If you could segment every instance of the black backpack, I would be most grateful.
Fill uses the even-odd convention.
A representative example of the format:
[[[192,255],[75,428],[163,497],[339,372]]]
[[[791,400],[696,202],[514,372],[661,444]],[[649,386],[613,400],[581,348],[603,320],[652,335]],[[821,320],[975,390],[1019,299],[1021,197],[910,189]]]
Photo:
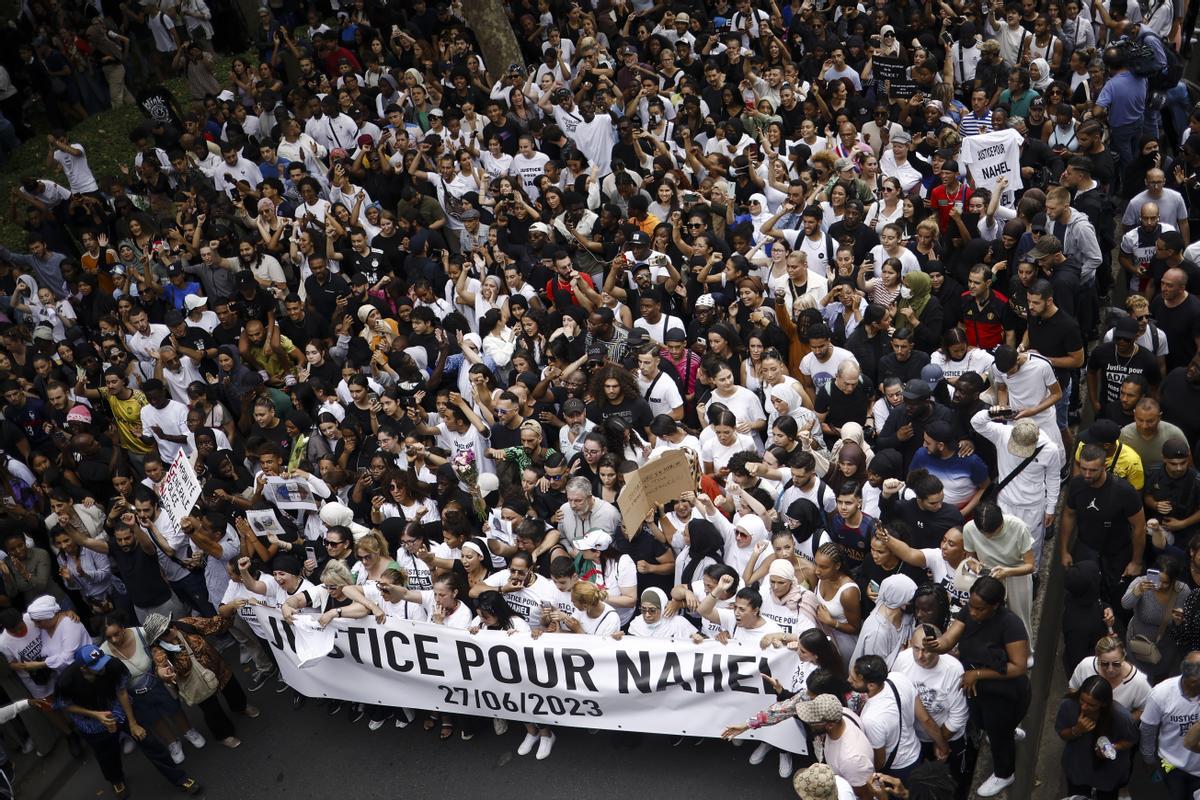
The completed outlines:
[[[1149,88],[1153,90],[1165,91],[1178,84],[1183,74],[1183,67],[1178,56],[1168,44],[1151,31],[1143,30],[1138,40],[1124,40],[1120,45],[1125,57],[1126,66],[1135,76],[1147,79]],[[1150,38],[1157,38],[1165,57],[1165,64],[1158,56],[1157,52],[1144,41]]]

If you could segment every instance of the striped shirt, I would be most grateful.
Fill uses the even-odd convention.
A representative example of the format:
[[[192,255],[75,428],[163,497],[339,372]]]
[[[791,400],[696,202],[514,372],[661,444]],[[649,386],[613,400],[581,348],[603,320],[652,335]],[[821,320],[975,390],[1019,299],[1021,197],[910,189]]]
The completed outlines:
[[[968,136],[975,135],[992,130],[992,113],[989,108],[983,115],[978,115],[974,112],[969,113],[964,115],[959,123],[959,132],[961,136]]]

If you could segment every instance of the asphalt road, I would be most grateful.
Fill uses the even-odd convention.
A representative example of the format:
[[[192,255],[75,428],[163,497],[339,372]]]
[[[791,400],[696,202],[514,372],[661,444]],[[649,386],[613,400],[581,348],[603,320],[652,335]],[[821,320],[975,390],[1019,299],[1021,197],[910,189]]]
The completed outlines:
[[[212,741],[199,752],[185,743],[185,769],[204,784],[209,799],[303,796],[316,799],[348,796],[363,798],[503,797],[529,797],[543,781],[552,793],[581,798],[650,797],[673,798],[718,798],[722,797],[795,798],[790,783],[779,778],[774,753],[757,767],[747,764],[752,744],[736,747],[715,739],[673,747],[672,738],[651,735],[615,734],[603,731],[590,735],[584,729],[560,729],[552,755],[543,761],[515,755],[524,733],[523,725],[512,724],[508,733],[498,738],[487,723],[472,741],[439,741],[436,731],[425,732],[419,722],[398,730],[390,722],[378,732],[368,731],[366,718],[351,725],[345,712],[330,718],[325,703],[310,699],[300,711],[291,709],[290,693],[276,694],[273,681],[249,697],[263,711],[259,719],[236,718],[241,747],[231,751]],[[124,760],[131,797],[163,799],[178,796],[137,751]],[[55,795],[67,799],[112,798],[111,789],[90,757]],[[189,712],[201,732],[208,736],[199,714]]]

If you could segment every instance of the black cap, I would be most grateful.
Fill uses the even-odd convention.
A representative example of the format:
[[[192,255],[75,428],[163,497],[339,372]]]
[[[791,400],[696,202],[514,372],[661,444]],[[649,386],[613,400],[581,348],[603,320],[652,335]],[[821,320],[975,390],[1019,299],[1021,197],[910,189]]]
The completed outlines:
[[[997,370],[1004,373],[1011,371],[1016,366],[1018,359],[1018,352],[1013,348],[1006,345],[1000,345],[993,350],[994,365]]]
[[[670,328],[664,335],[664,342],[685,342],[687,338],[685,331],[679,328]]]
[[[184,322],[184,315],[179,309],[170,309],[164,316],[164,324],[170,328],[174,327]]]
[[[1187,458],[1190,453],[1187,443],[1183,440],[1178,438],[1170,438],[1164,444],[1162,450],[1162,455],[1164,459],[1172,459]]]
[[[638,230],[629,237],[628,242],[631,246],[649,246],[651,243],[651,239],[645,232]]]
[[[1132,341],[1136,339],[1138,335],[1138,322],[1131,317],[1126,316],[1117,319],[1113,331],[1114,339],[1122,339],[1128,341]]]
[[[904,384],[903,391],[903,400],[923,400],[929,398],[931,394],[931,390],[928,382],[920,379],[911,379]]]
[[[953,427],[950,423],[944,420],[936,420],[925,426],[924,432],[934,441],[945,444],[951,444],[957,442]]]

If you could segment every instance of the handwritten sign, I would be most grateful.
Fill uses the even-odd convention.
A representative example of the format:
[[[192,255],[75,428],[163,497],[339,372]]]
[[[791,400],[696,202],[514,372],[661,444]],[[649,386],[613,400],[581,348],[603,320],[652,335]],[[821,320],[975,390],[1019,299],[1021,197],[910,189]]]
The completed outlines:
[[[183,518],[189,515],[201,493],[201,486],[194,468],[185,453],[181,450],[158,487],[162,505],[176,524]]]
[[[637,531],[655,505],[678,499],[684,492],[695,492],[697,485],[692,463],[683,450],[672,450],[654,459],[635,471],[625,474],[625,484],[616,502],[622,515],[622,523],[626,531]]]

